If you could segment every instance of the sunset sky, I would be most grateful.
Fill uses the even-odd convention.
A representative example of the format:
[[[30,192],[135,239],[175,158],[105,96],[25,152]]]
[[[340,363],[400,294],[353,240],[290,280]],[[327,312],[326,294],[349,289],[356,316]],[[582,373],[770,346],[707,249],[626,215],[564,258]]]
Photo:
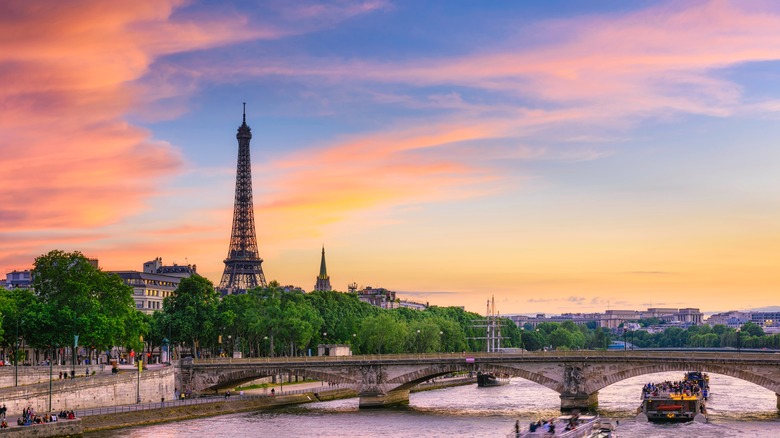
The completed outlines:
[[[373,0],[217,2],[154,0],[45,2],[14,0],[0,2],[0,269],[30,269],[34,258],[55,248],[99,258],[103,270],[141,270],[143,262],[161,256],[165,263],[197,264],[199,273],[218,283],[230,238],[239,124],[244,101],[250,127],[258,243],[266,279],[313,289],[323,243],[333,288],[345,291],[348,283],[392,289],[402,298],[482,312],[493,294],[500,313],[552,313],[657,307],[697,307],[706,312],[780,305],[780,1],[592,1],[486,2]]]

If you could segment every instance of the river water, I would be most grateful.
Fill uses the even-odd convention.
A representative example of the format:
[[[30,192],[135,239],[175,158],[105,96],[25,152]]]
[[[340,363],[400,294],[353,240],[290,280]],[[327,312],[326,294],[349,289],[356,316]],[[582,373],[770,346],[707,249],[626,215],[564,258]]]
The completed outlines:
[[[474,385],[456,387],[411,394],[409,407],[371,410],[358,410],[358,399],[347,399],[251,413],[236,414],[105,432],[86,434],[90,438],[121,436],[130,437],[215,437],[219,438],[262,437],[505,437],[518,419],[524,427],[532,420],[559,415],[560,400],[557,393],[531,382],[514,377],[509,385],[491,388],[478,388]],[[621,438],[642,437],[780,437],[780,417],[775,394],[756,385],[726,376],[710,374],[711,397],[708,405],[709,423],[665,424],[638,423],[634,421],[634,413],[640,402],[640,391],[644,383],[682,379],[683,372],[646,375],[621,381],[599,392],[599,414],[619,420],[618,433]]]

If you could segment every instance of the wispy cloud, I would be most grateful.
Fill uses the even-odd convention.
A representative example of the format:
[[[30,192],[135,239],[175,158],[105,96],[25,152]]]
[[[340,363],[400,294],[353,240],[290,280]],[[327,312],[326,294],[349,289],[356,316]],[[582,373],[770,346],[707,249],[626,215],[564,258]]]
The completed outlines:
[[[295,8],[279,3],[275,12],[305,26],[294,27],[291,22],[251,21],[248,16],[235,10],[204,7],[188,8],[191,3],[181,0],[104,2],[89,0],[44,5],[16,0],[0,4],[0,133],[0,188],[0,229],[7,233],[62,228],[74,230],[105,226],[146,211],[149,199],[162,193],[165,181],[181,172],[186,161],[178,146],[154,139],[152,132],[127,122],[126,115],[133,113],[146,120],[176,117],[185,110],[180,97],[198,91],[197,82],[185,80],[187,75],[155,64],[164,56],[213,48],[244,41],[279,38],[337,22],[356,15],[388,7],[384,2],[339,2],[306,11],[307,5],[299,3]]]

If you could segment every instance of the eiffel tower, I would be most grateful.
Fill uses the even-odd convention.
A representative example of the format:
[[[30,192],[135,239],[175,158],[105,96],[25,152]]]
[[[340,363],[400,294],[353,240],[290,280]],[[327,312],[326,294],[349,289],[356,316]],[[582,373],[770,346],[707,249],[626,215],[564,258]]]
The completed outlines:
[[[234,210],[231,238],[227,257],[224,261],[225,267],[219,286],[222,294],[244,293],[248,290],[259,286],[266,287],[266,281],[261,265],[263,260],[259,257],[254,220],[252,193],[252,181],[250,151],[251,129],[246,123],[246,103],[244,103],[243,122],[238,129],[236,137],[238,141],[238,154]]]

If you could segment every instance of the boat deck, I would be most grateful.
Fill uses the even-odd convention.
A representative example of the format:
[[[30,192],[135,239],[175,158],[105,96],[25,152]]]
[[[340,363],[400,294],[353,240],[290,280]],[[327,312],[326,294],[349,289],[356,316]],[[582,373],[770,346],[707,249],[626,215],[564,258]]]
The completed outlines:
[[[581,416],[577,417],[575,428],[567,430],[567,427],[574,417],[570,415],[564,415],[556,418],[551,421],[554,426],[554,433],[550,433],[550,422],[535,429],[532,433],[529,424],[520,425],[520,433],[514,432],[510,433],[507,437],[517,438],[532,437],[554,437],[577,438],[589,436],[598,417],[594,416]]]

